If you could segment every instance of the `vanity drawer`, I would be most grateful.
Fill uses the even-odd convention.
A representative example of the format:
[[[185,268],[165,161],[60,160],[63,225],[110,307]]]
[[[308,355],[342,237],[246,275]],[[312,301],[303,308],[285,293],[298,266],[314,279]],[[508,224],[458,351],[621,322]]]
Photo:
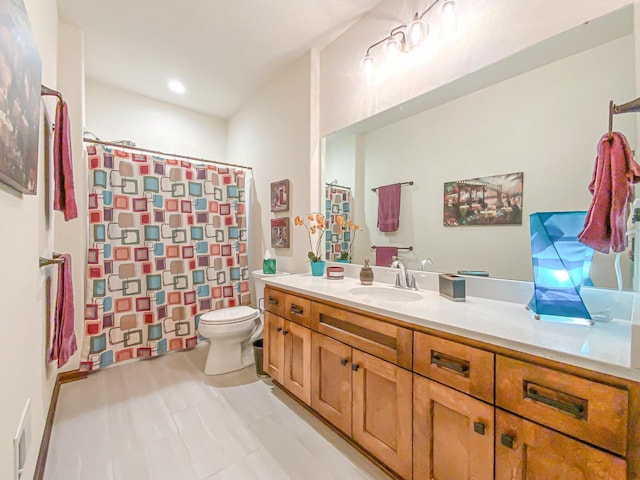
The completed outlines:
[[[297,323],[306,327],[310,327],[311,305],[310,300],[305,299],[289,294],[285,294],[284,301],[284,317],[292,322]]]
[[[416,332],[414,336],[414,371],[453,388],[490,403],[494,402],[494,354],[489,352],[422,333]]]
[[[311,325],[312,329],[372,355],[396,364],[407,369],[411,369],[412,363],[412,331],[386,322],[319,303],[312,302]]]
[[[496,405],[544,425],[618,454],[624,456],[627,449],[628,391],[606,385],[573,375],[549,369],[498,355],[496,361]]]
[[[284,317],[285,303],[285,293],[280,291],[274,290],[267,287],[264,293],[264,306],[265,310],[269,312],[279,316]]]

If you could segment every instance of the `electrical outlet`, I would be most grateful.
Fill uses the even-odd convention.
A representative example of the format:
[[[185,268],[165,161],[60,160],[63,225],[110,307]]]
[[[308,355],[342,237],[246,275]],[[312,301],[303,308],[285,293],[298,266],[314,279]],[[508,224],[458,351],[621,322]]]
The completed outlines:
[[[31,440],[31,431],[30,400],[28,398],[22,413],[16,434],[13,439],[14,451],[14,480],[20,480],[24,467]]]

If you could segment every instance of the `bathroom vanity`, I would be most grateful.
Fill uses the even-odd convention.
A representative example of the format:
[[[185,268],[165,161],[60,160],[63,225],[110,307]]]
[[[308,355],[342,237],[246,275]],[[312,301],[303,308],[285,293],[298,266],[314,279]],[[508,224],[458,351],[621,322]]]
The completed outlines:
[[[464,303],[450,302],[432,291],[409,292],[380,284],[363,288],[354,278],[333,281],[307,275],[294,275],[266,281],[265,299],[264,368],[281,387],[397,477],[407,479],[520,479],[529,478],[640,479],[640,372],[629,367],[630,325],[615,322],[589,327],[553,324],[534,320],[522,305],[471,297]]]

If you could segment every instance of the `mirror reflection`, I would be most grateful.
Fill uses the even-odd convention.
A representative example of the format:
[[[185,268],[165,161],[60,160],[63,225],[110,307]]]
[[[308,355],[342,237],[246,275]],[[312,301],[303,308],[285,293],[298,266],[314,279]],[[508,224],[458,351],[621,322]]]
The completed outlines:
[[[632,9],[627,8],[538,44],[496,64],[325,138],[325,201],[328,215],[341,215],[358,225],[360,230],[333,227],[333,235],[327,235],[327,258],[333,260],[348,255],[353,263],[364,263],[365,257],[380,265],[396,252],[409,267],[439,272],[478,271],[500,278],[532,281],[529,216],[533,212],[587,210],[592,198],[587,188],[592,176],[597,143],[608,127],[608,102],[624,103],[636,97]],[[617,288],[612,255],[595,255],[591,278],[596,286]],[[616,115],[613,129],[624,134],[633,150],[636,144],[636,114]],[[389,230],[380,226],[380,209],[397,217],[397,228]],[[621,260],[626,290],[631,287],[631,261],[626,253]],[[399,194],[379,187],[400,183]],[[519,179],[521,191],[512,183]]]

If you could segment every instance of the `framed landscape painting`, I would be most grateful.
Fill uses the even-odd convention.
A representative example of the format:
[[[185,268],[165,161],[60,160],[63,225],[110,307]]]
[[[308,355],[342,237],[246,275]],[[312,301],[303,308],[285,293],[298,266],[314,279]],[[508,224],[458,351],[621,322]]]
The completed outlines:
[[[443,222],[444,226],[480,225],[522,225],[523,185],[523,172],[491,176],[448,182],[444,183],[444,201]]]
[[[289,181],[290,180],[286,179],[281,181],[270,183],[271,212],[289,211]]]
[[[284,217],[282,218],[277,218],[271,219],[271,246],[275,248],[290,248],[290,222],[288,217]]]
[[[42,63],[33,36],[23,0],[0,1],[0,181],[26,194],[36,194],[38,166],[38,140],[41,105],[41,87]]]

